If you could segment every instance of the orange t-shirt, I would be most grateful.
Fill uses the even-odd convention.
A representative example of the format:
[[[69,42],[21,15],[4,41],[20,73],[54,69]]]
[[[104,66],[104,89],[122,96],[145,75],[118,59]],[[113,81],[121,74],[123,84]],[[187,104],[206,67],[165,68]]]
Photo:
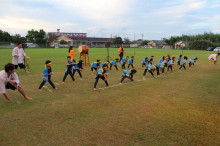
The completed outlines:
[[[71,50],[69,54],[69,57],[70,55],[73,60],[76,55],[76,52],[73,50]]]

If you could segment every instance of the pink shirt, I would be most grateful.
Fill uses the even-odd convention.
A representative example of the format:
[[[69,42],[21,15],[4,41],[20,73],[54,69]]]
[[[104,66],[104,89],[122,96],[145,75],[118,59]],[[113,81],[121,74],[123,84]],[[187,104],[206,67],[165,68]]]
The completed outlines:
[[[216,54],[212,54],[209,56],[209,60],[214,59],[212,60],[217,61],[218,57],[218,55]]]

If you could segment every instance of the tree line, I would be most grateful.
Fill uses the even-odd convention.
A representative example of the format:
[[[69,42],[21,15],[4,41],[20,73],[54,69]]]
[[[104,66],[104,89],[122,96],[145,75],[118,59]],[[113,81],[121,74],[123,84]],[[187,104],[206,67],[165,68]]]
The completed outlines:
[[[28,30],[27,35],[24,37],[23,38],[20,34],[10,35],[8,32],[0,30],[0,44],[15,43],[19,42],[26,43],[32,43],[40,45],[45,44],[49,44],[57,39],[56,35],[50,33],[46,33],[43,29],[38,30],[30,29],[32,30]]]

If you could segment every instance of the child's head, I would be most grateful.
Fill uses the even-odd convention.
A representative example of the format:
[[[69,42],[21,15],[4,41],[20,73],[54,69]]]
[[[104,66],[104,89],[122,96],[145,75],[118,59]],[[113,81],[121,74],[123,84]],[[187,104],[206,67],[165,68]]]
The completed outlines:
[[[166,61],[169,61],[169,59],[170,58],[166,57]]]
[[[97,63],[100,64],[100,60],[98,59],[97,58]]]
[[[188,59],[187,56],[184,56],[184,59],[187,60]]]
[[[103,68],[104,71],[107,71],[108,69],[108,67],[105,63],[102,68]]]
[[[136,69],[132,69],[131,72],[131,74],[134,74],[138,71]]]
[[[129,58],[129,56],[126,56],[126,60],[130,59]]]
[[[219,57],[220,53],[217,53],[217,57],[218,55]]]
[[[106,63],[108,66],[109,62],[109,61],[107,61]]]
[[[134,56],[131,56],[131,59],[134,60]]]
[[[198,58],[196,56],[194,60],[198,60]]]
[[[114,61],[119,62],[119,59],[117,58],[114,59],[116,60]]]
[[[175,61],[175,57],[172,57],[172,60]]]
[[[181,58],[182,56],[183,55],[178,56]]]
[[[170,57],[170,54],[168,54],[167,57]]]
[[[80,59],[78,65],[82,65],[83,61],[81,60]]]
[[[163,56],[162,59],[165,60],[165,56]]]
[[[70,62],[72,61],[70,60],[72,60],[70,56],[67,56],[67,61]]]
[[[146,57],[145,60],[148,60],[148,57]]]
[[[154,57],[155,56],[151,56],[152,60]]]
[[[46,63],[46,67],[51,67],[51,61],[50,60],[46,60],[45,65]]]

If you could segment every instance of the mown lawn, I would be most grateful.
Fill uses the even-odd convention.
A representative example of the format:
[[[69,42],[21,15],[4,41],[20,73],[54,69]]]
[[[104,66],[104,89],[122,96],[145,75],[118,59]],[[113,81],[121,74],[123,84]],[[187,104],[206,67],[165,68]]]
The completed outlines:
[[[134,66],[138,71],[134,78],[137,82],[131,83],[127,80],[124,81],[125,84],[119,86],[122,70],[116,72],[114,68],[110,72],[108,80],[112,88],[105,88],[104,82],[100,80],[97,87],[98,91],[93,91],[94,77],[90,72],[88,65],[83,72],[83,80],[79,80],[78,74],[75,75],[77,82],[72,82],[68,76],[64,85],[61,83],[64,73],[67,53],[68,49],[27,49],[26,52],[31,59],[29,62],[31,68],[30,75],[19,69],[17,72],[20,79],[21,85],[33,100],[29,101],[25,100],[17,91],[7,91],[12,98],[12,101],[6,101],[2,94],[0,97],[0,145],[220,145],[220,64],[209,66],[208,55],[214,52],[201,51],[146,49],[140,49],[128,48],[126,55],[131,56],[135,56],[135,61]],[[145,57],[153,55],[155,56],[154,62],[158,61],[161,57],[168,54],[178,57],[181,54],[191,57],[198,57],[199,59],[195,66],[186,70],[179,71],[176,66],[173,72],[165,74],[155,79],[148,73],[144,82],[142,79],[143,70],[140,63]],[[46,59],[51,59],[54,72],[52,79],[59,90],[53,90],[47,82],[42,92],[38,92],[38,87],[41,82],[42,74],[44,63]],[[103,62],[107,54],[105,48],[90,48],[90,58],[91,62],[101,58]],[[3,70],[5,63],[11,62],[11,49],[0,49],[0,65]],[[117,57],[117,49],[112,48],[109,55],[113,58]]]

